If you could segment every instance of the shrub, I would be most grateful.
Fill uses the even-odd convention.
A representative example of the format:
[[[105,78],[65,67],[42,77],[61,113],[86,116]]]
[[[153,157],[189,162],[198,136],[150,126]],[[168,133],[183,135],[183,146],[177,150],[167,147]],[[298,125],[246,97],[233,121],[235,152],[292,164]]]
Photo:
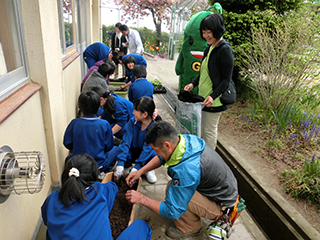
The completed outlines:
[[[293,197],[297,197],[302,199],[306,199],[310,202],[319,204],[318,208],[320,209],[320,166],[317,160],[312,159],[311,161],[305,161],[304,165],[300,168],[291,168],[282,172],[281,176],[281,180],[285,185],[285,192],[293,196]]]

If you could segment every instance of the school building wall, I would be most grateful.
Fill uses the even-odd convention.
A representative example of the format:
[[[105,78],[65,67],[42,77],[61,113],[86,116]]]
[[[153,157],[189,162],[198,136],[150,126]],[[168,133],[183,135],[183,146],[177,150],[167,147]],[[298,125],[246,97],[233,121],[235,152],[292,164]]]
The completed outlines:
[[[76,115],[77,99],[80,93],[82,54],[77,51],[68,64],[64,64],[61,58],[59,19],[56,0],[21,0],[21,8],[28,65],[31,82],[17,91],[10,97],[0,102],[0,112],[6,107],[12,108],[11,112],[0,124],[0,147],[8,144],[15,152],[22,151],[40,151],[44,154],[45,162],[45,183],[40,193],[18,195],[11,193],[9,197],[0,196],[0,227],[1,239],[13,239],[18,240],[35,239],[41,221],[41,212],[40,207],[50,192],[52,186],[58,186],[65,158],[68,152],[63,145],[63,134],[68,124]],[[99,0],[86,0],[86,9],[87,46],[94,42],[100,41]]]

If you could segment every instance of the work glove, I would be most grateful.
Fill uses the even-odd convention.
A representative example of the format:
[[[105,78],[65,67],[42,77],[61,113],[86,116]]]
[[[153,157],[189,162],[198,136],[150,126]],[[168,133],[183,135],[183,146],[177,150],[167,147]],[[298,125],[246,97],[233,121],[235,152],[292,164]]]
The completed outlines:
[[[116,166],[115,171],[114,169],[113,180],[114,182],[118,183],[120,179],[124,174],[124,167],[122,166]]]
[[[240,212],[246,208],[246,205],[244,204],[245,202],[246,201],[242,198],[241,197],[237,205],[238,212]]]

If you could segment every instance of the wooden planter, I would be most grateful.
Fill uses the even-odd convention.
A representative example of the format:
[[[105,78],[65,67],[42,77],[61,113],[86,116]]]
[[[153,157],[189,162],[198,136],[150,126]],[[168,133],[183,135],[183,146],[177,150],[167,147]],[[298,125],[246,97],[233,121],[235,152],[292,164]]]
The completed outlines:
[[[133,204],[130,216],[129,223],[128,221],[128,226],[134,221],[135,217],[136,208],[136,204]],[[102,181],[102,183],[106,183],[110,181],[112,181],[113,177],[113,172],[108,172],[110,173],[107,173],[104,177]],[[142,184],[142,179],[140,176],[138,183],[136,191],[140,192],[141,182]]]

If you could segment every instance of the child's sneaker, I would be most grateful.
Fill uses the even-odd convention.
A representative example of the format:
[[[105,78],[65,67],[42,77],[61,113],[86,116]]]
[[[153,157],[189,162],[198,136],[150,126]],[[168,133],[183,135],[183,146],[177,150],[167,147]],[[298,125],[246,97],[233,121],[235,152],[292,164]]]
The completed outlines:
[[[145,174],[146,177],[148,182],[151,183],[155,183],[157,180],[157,176],[156,178],[155,172],[156,171],[152,170],[146,173]]]

